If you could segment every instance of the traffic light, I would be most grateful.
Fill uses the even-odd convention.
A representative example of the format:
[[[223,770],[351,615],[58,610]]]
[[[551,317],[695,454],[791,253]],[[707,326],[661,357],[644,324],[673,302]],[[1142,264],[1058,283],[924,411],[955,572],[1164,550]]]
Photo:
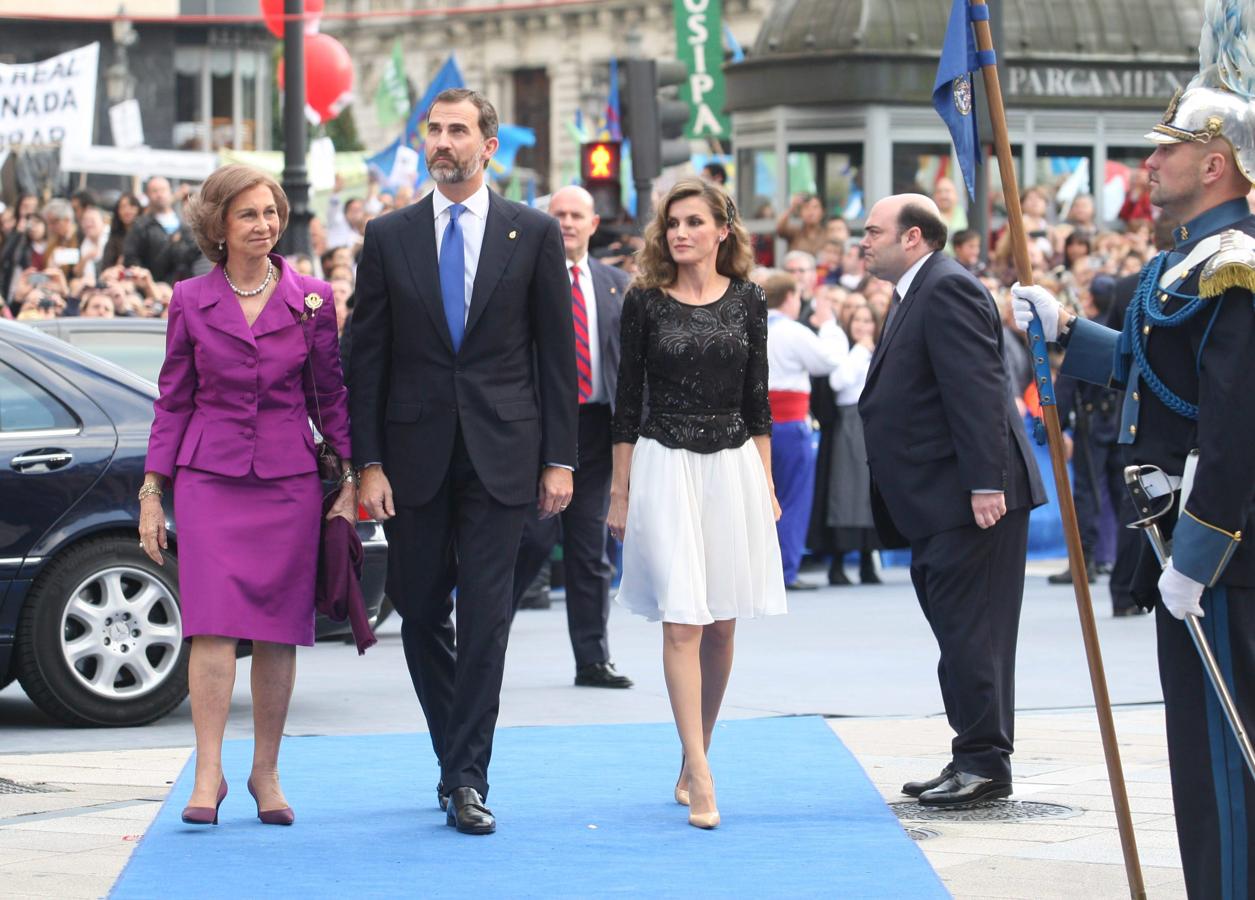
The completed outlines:
[[[581,144],[581,180],[586,188],[594,184],[611,181],[618,185],[620,180],[621,146],[618,141],[600,141]]]
[[[619,141],[598,141],[581,144],[581,182],[593,197],[596,213],[608,222],[617,219],[622,212],[621,145]]]
[[[626,63],[627,101],[623,115],[625,135],[631,140],[633,177],[637,185],[638,205],[637,221],[643,221],[648,216],[648,202],[643,213],[641,207],[642,196],[648,201],[650,183],[667,167],[687,162],[690,157],[689,143],[683,136],[690,114],[689,105],[678,98],[678,86],[688,78],[687,68],[680,62],[673,60],[628,59]]]

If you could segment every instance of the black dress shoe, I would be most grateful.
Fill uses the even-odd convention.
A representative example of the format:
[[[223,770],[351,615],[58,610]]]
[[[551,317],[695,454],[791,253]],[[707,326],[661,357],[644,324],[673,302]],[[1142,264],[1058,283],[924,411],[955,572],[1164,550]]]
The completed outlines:
[[[1113,617],[1129,617],[1140,616],[1146,614],[1147,610],[1134,604],[1133,606],[1114,608],[1112,613]]]
[[[919,795],[919,802],[925,806],[960,809],[973,805],[979,802],[1011,796],[1012,790],[1011,783],[987,778],[973,774],[955,771],[940,785]]]
[[[785,585],[786,590],[791,591],[808,591],[818,589],[818,585],[797,580],[793,582]]]
[[[913,797],[919,797],[922,793],[938,786],[948,779],[954,772],[954,764],[950,761],[941,771],[938,775],[931,779],[920,781],[907,782],[901,788],[902,793]]]
[[[436,788],[439,806],[442,811],[446,811],[449,803],[449,795],[446,791],[442,779],[438,784]]]
[[[608,662],[601,662],[578,667],[575,678],[574,685],[579,686],[624,689],[633,687],[632,679],[616,672],[614,665]]]
[[[449,800],[446,821],[447,825],[455,827],[460,833],[478,835],[495,833],[496,822],[493,814],[484,804],[482,797],[475,789],[468,787],[458,787],[452,793]]]
[[[829,569],[828,578],[828,582],[830,586],[847,586],[853,584],[839,564],[835,564]]]

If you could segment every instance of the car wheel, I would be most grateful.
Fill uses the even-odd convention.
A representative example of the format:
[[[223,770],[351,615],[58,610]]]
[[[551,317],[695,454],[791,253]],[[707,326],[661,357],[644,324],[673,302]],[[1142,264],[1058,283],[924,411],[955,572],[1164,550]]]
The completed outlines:
[[[130,538],[109,537],[90,540],[69,549],[49,563],[33,585],[18,624],[15,667],[18,679],[31,700],[48,715],[75,726],[129,726],[150,723],[175,709],[187,695],[187,648],[183,641],[178,592],[177,561],[167,552],[164,566],[155,565]]]

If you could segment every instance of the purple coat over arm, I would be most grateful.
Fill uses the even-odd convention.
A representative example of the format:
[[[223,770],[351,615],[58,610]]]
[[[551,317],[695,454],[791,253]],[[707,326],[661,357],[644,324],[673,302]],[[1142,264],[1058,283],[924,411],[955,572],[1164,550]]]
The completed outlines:
[[[280,277],[273,294],[250,328],[220,266],[205,275],[177,283],[170,307],[166,356],[161,372],[145,470],[174,478],[176,536],[184,635],[209,634],[309,645],[313,638],[314,592],[321,500],[310,417],[318,418],[309,374],[312,370],[325,438],[346,460],[351,457],[346,391],[341,370],[334,303],[329,284],[296,275],[278,255],[271,255]],[[308,323],[302,323],[306,295],[313,293],[324,301]]]

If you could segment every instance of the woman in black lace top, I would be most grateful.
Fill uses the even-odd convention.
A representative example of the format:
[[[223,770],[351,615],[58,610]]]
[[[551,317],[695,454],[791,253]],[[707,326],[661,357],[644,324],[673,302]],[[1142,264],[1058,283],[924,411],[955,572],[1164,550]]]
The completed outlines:
[[[621,359],[613,429],[614,465],[608,526],[624,543],[623,575],[617,602],[664,625],[664,672],[684,755],[674,798],[690,808],[689,824],[710,829],[719,823],[707,752],[731,669],[736,618],[785,613],[782,565],[774,521],[780,516],[771,478],[767,356],[766,302],[761,289],[746,279],[752,261],[749,238],[730,199],[719,187],[696,180],[683,180],[669,192],[647,230],[637,278],[625,298],[621,326]]]

